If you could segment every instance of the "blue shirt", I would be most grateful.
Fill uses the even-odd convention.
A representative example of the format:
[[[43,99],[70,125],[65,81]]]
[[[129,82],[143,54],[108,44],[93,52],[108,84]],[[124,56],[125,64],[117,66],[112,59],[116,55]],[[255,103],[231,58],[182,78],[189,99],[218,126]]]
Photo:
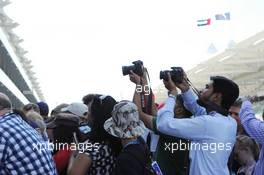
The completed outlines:
[[[241,108],[239,116],[240,116],[241,122],[244,128],[249,135],[251,137],[256,140],[256,142],[260,144],[261,145],[261,149],[258,161],[256,164],[254,172],[254,175],[263,175],[264,173],[264,122],[259,120],[256,118],[253,110],[252,105],[249,101],[244,101],[241,107]]]
[[[207,114],[205,109],[197,104],[197,98],[194,94],[191,89],[186,92],[182,94],[184,102],[185,107],[195,115],[190,119],[180,119],[174,118],[175,99],[169,97],[166,102],[164,107],[158,111],[157,125],[157,129],[161,132],[165,134],[173,136],[190,140],[192,142],[186,148],[190,150],[189,156],[190,160],[190,175],[229,175],[227,164],[229,157],[233,147],[236,140],[236,132],[237,126],[236,122],[233,118],[229,116],[227,117],[215,112],[211,112],[210,114]],[[173,145],[175,150],[177,147]],[[178,149],[180,149],[180,145],[178,145]]]
[[[8,174],[17,175],[23,175],[30,174],[41,175],[39,174],[55,175],[57,174],[54,162],[50,151],[46,149],[44,145],[45,143],[40,134],[30,126],[19,116],[15,114],[11,113],[0,117],[0,174],[10,175]]]

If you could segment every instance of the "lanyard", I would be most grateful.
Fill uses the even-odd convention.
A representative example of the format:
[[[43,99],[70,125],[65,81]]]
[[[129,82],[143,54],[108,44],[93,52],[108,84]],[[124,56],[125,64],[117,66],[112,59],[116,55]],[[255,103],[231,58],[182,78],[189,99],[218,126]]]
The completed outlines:
[[[129,142],[124,146],[124,149],[130,145],[140,144],[139,143],[139,141],[138,140],[134,140]]]

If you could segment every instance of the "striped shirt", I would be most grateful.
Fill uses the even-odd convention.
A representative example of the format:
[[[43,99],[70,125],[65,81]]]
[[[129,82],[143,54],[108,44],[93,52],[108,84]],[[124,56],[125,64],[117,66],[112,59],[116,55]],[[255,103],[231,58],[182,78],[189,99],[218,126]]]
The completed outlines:
[[[261,145],[261,149],[258,162],[256,164],[255,168],[254,175],[263,175],[264,173],[264,122],[259,120],[256,118],[253,110],[252,105],[249,101],[244,101],[246,102],[243,102],[240,112],[240,114],[241,122],[246,131],[249,135],[251,137],[258,143]]]

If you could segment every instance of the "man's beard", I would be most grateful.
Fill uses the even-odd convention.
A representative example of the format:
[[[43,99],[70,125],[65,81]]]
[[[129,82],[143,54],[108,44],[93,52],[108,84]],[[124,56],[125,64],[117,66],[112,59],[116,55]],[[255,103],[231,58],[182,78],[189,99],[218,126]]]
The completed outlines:
[[[209,100],[207,100],[204,98],[199,98],[197,101],[198,104],[206,109],[207,113],[208,114],[213,111],[214,111],[221,114],[225,116],[228,116],[228,111],[215,103]]]

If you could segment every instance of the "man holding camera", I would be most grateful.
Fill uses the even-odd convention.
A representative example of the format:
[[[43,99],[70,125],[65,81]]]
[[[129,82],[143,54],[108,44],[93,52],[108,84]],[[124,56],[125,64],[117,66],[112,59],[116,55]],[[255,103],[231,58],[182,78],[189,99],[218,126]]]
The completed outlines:
[[[236,122],[232,117],[228,116],[228,110],[237,98],[239,94],[239,88],[234,82],[224,77],[217,76],[215,77],[211,77],[211,81],[201,93],[198,102],[196,97],[188,84],[186,75],[184,72],[184,77],[182,82],[178,83],[172,80],[170,73],[168,73],[168,81],[163,80],[165,86],[169,92],[168,98],[165,103],[165,105],[162,109],[158,111],[157,128],[162,133],[173,136],[190,140],[191,142],[187,149],[190,149],[190,156],[189,154],[190,162],[190,175],[228,175],[229,173],[227,165],[228,159],[236,140],[236,134],[237,126]],[[178,95],[177,86],[181,91],[185,107],[194,114],[193,118],[189,119],[178,119],[174,118],[174,110],[177,93]]]

